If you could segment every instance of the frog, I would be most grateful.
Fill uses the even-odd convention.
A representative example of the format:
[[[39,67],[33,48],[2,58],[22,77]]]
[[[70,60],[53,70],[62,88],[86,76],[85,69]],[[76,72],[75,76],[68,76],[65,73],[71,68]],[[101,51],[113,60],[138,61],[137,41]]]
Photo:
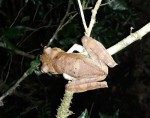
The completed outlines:
[[[40,59],[42,63],[41,69],[43,73],[59,74],[63,74],[64,78],[70,81],[66,84],[65,89],[77,93],[83,92],[100,88],[104,88],[108,87],[107,83],[105,80],[108,74],[108,67],[112,68],[116,66],[117,64],[114,60],[112,56],[108,53],[106,49],[100,42],[96,40],[91,37],[85,36],[84,35],[81,39],[82,44],[83,48],[82,52],[87,52],[83,54],[81,52],[77,53],[67,52],[57,47],[52,48],[47,46],[43,48],[43,53],[40,57]],[[77,47],[76,50],[78,50]]]

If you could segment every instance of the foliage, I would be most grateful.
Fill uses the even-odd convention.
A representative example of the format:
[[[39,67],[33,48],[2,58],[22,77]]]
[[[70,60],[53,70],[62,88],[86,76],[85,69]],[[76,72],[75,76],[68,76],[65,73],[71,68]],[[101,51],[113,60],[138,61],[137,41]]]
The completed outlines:
[[[83,113],[77,118],[88,118],[89,117],[88,114],[88,112],[86,108],[85,111],[81,112]]]
[[[102,113],[99,113],[100,118],[118,118],[119,116],[119,110],[117,110],[114,114],[110,116]]]
[[[106,2],[110,3],[108,4],[110,8],[112,8],[114,10],[118,10],[122,11],[123,10],[127,10],[128,9],[127,4],[124,0],[116,0],[112,2],[110,0],[106,0]]]

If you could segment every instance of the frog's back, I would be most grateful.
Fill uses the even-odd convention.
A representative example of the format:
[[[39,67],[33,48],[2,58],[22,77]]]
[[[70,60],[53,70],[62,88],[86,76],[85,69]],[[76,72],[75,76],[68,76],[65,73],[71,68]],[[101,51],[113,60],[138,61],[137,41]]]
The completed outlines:
[[[97,65],[93,63],[91,59],[87,58],[87,57],[80,54],[72,53],[61,53],[57,55],[54,60],[55,63],[53,65],[57,72],[59,72],[61,74],[65,73],[69,75],[77,78],[88,77],[93,77],[93,75],[98,76],[96,75],[104,74],[104,73]]]

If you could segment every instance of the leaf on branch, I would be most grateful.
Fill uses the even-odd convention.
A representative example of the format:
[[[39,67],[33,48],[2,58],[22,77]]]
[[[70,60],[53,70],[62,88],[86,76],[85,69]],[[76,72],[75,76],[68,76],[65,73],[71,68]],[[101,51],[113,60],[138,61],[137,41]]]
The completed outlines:
[[[123,11],[128,9],[127,4],[124,0],[112,0],[114,1],[110,0],[106,0],[107,3],[108,1],[108,5],[111,9],[116,10]],[[112,2],[111,3],[111,1],[112,1]]]
[[[117,110],[114,114],[110,116],[102,113],[99,113],[100,118],[118,118],[119,116],[119,110]]]
[[[38,67],[40,65],[40,61],[38,55],[35,60],[34,60],[30,63],[30,67],[33,68]]]
[[[21,19],[21,23],[27,22],[28,21],[29,23],[30,18],[31,20],[30,16],[26,16]]]
[[[25,32],[30,31],[36,30],[34,29],[29,27],[23,26],[14,26],[16,27],[12,27],[1,33],[0,34],[4,36],[6,38],[10,40],[10,39],[14,39],[15,40],[22,36]]]
[[[9,39],[4,39],[3,42],[4,42],[4,46],[8,49],[12,51],[14,51],[16,49],[15,45],[8,40]]]
[[[78,118],[89,118],[87,109],[86,108]]]

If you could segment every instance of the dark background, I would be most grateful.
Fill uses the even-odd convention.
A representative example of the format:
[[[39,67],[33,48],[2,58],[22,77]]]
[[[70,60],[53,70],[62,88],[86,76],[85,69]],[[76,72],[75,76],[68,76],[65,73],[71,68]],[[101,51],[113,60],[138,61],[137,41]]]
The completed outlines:
[[[50,38],[52,37],[65,13],[68,5],[68,0],[30,0],[25,4],[25,0],[0,0],[0,43],[5,44],[5,48],[0,46],[0,96],[4,93],[12,86],[13,86],[16,82],[30,66],[30,62],[34,59],[27,58],[23,56],[15,54],[13,50],[18,49],[36,56],[41,55],[43,46],[47,44]],[[108,82],[109,88],[107,89],[100,89],[77,94],[75,94],[72,102],[71,109],[75,114],[69,117],[72,118],[76,118],[87,108],[90,118],[100,118],[100,114],[104,114],[111,116],[116,113],[118,113],[118,118],[150,118],[150,63],[150,34],[146,34],[141,40],[134,43],[113,56],[118,64],[115,68],[111,69],[106,81]],[[12,94],[4,99],[4,106],[0,107],[0,118],[54,118],[56,114],[56,110],[60,103],[64,93],[64,87],[67,82],[61,75],[52,75],[32,73],[32,75],[28,76]],[[116,4],[119,6],[106,5],[101,7],[97,15],[97,22],[92,32],[92,37],[93,37],[104,44],[106,48],[110,47],[130,34],[130,28],[133,27],[133,32],[139,29],[150,21],[150,0],[127,0],[123,2],[123,0],[118,0]],[[81,19],[79,14],[75,18],[60,31],[51,45],[52,47],[56,46],[65,50],[66,51],[75,43],[81,43],[80,40],[84,33]],[[70,12],[75,13],[79,13],[78,5],[76,1],[74,0],[73,1]],[[87,9],[85,12],[86,20],[89,21],[92,13]],[[88,6],[94,6],[96,0],[89,0]]]

